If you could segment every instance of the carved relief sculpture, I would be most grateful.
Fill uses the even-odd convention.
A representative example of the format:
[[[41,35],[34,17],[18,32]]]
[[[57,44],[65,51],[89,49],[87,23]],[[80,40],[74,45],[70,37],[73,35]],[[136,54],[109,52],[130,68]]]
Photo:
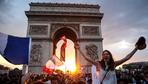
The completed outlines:
[[[30,64],[33,65],[40,65],[41,63],[41,58],[42,54],[41,50],[42,46],[38,44],[36,44],[32,46],[31,54],[30,59]]]
[[[90,36],[94,35],[93,36],[99,35],[99,27],[97,26],[83,26],[82,29],[82,34],[85,35],[92,35]]]
[[[86,53],[89,57],[93,59],[93,60],[98,59],[98,53],[97,55],[98,51],[98,47],[94,44],[89,44],[91,45],[86,45],[86,47],[85,47],[87,52]]]
[[[48,26],[46,25],[30,25],[30,29],[29,34],[32,35],[47,35],[48,33]]]

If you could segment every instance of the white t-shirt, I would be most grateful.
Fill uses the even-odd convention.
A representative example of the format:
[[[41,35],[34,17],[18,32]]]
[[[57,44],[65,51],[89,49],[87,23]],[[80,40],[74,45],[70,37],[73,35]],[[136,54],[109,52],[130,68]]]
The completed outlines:
[[[92,77],[92,84],[100,84],[99,76],[99,72],[96,71],[96,66],[94,65],[93,64],[91,69]]]
[[[101,71],[96,71],[96,66],[92,65],[92,71],[91,69],[92,73],[92,84],[100,84],[100,83],[102,80],[106,72],[105,70],[101,69],[99,70]],[[117,84],[117,80],[115,71],[109,71],[106,75],[106,76],[103,81],[103,84]]]
[[[107,74],[106,73],[106,71],[102,69],[100,69],[100,70],[99,74],[100,72],[99,77],[99,78],[101,82],[103,78],[105,74],[106,74],[106,76],[103,81],[103,84],[117,84],[117,80],[115,71],[114,70],[112,71],[108,71]]]

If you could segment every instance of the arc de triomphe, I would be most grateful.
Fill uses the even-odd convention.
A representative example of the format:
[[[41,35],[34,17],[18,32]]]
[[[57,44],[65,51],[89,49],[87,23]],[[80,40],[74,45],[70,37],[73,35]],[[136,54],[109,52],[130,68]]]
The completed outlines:
[[[50,56],[54,54],[55,53],[56,45],[62,35],[65,35],[68,39],[72,40],[74,44],[79,43],[80,47],[80,48],[86,56],[90,56],[93,59],[97,59],[101,58],[99,57],[103,49],[102,42],[103,39],[101,33],[101,20],[103,16],[103,13],[100,13],[100,9],[99,11],[100,6],[98,5],[78,4],[73,4],[55,3],[30,3],[30,9],[29,11],[25,11],[26,15],[28,18],[28,36],[32,37],[32,47],[29,62],[28,68],[29,72],[40,73],[42,72],[42,68],[48,60]],[[79,68],[91,65],[91,64],[86,61],[77,50],[75,51],[76,63]],[[23,69],[25,70],[25,66]]]

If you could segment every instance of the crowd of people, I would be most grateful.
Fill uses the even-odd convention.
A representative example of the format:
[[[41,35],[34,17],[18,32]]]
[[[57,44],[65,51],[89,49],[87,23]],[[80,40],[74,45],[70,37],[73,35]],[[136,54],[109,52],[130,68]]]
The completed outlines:
[[[52,74],[40,74],[28,73],[28,76],[23,79],[25,79],[24,82],[26,84],[85,84],[85,82],[84,75],[80,73],[72,74],[74,73],[68,73],[70,72],[65,73],[59,70],[54,71]]]
[[[138,69],[134,69],[136,70],[129,70],[121,71],[117,70],[116,72],[117,80],[118,84],[148,84],[148,71],[142,71]]]
[[[0,76],[0,84],[21,84],[22,72],[22,71],[16,68],[12,70],[11,70],[7,73],[8,72],[4,73],[1,73]]]
[[[75,73],[65,73],[59,70],[54,71],[52,74],[43,74],[27,73],[27,74],[23,76],[21,72],[21,70],[17,69],[16,69],[9,71],[9,73],[1,74],[0,75],[0,83],[3,84],[92,84],[91,73],[89,74],[77,73],[73,74]],[[117,84],[148,84],[148,71],[143,71],[136,69],[134,70],[116,70],[117,82]],[[24,81],[21,80],[24,79]]]
[[[25,81],[26,84],[42,84],[40,83],[45,84],[43,83],[52,84],[92,84],[91,73],[89,74],[84,74],[80,73],[74,74],[65,74],[61,71],[55,71],[57,72],[49,75],[50,74],[30,74],[30,75]],[[148,71],[144,71],[132,70],[133,71],[127,70],[123,71],[119,70],[116,70],[117,82],[117,84],[148,84]]]

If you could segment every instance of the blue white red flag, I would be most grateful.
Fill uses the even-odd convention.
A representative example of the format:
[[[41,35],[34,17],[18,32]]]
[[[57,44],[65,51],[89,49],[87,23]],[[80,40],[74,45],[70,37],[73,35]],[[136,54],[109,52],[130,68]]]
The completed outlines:
[[[0,54],[8,61],[14,64],[28,64],[28,58],[30,53],[31,39],[32,38],[26,37],[18,37],[5,34],[1,33],[0,34]]]
[[[53,55],[52,55],[46,63],[46,64],[43,68],[43,72],[45,72],[49,74],[52,74],[53,72],[56,68],[57,67],[63,65],[63,63],[57,56]]]

